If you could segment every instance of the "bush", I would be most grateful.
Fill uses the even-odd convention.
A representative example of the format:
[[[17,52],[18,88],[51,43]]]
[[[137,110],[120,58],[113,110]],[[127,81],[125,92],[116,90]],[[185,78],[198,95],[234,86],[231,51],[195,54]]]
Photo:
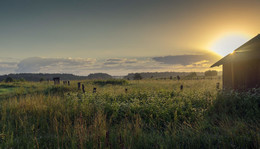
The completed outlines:
[[[209,115],[215,117],[224,117],[222,116],[241,119],[250,120],[260,120],[260,89],[254,89],[253,91],[238,93],[240,92],[228,92],[220,93],[217,95],[217,99],[214,101],[213,105],[214,106],[209,109]]]
[[[110,84],[111,85],[125,85],[129,83],[127,81],[122,79],[118,80],[116,79],[112,79],[114,80],[97,80],[93,82],[94,84],[103,86],[106,85]]]
[[[5,80],[6,83],[10,82],[14,82],[14,79],[11,77],[7,77]]]
[[[196,72],[192,72],[188,74],[185,78],[190,78],[197,77],[197,76]]]
[[[49,94],[54,95],[52,94],[62,95],[67,92],[73,91],[73,88],[70,88],[66,86],[52,86],[47,88],[46,88],[44,92],[46,95]]]
[[[25,82],[26,80],[23,78],[21,78],[17,81],[21,82]]]
[[[137,73],[135,73],[133,79],[136,80],[141,80],[142,78],[141,74]]]
[[[213,71],[209,70],[205,72],[205,76],[217,76],[217,71],[215,70],[211,70]]]

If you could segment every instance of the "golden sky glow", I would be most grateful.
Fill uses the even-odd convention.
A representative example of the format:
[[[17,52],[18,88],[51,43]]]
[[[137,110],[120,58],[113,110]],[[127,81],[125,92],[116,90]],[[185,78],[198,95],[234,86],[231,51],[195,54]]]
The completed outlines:
[[[203,59],[204,55],[216,53],[223,56],[231,52],[248,40],[260,33],[260,0],[252,0],[178,0],[151,0],[109,1],[105,0],[95,1],[80,0],[74,1],[63,0],[62,3],[57,0],[31,1],[13,0],[11,1],[0,1],[0,50],[1,54],[0,59],[0,73],[19,72],[38,72],[47,70],[50,71],[50,67],[55,66],[52,71],[55,71],[60,62],[65,63],[78,64],[77,69],[78,74],[87,71],[108,71],[113,67],[117,72],[119,65],[122,70],[131,72],[139,69],[143,71],[143,63],[147,61],[147,66],[153,66],[158,63],[152,59],[156,57],[174,56],[172,58],[181,55],[189,61],[191,57],[198,61],[193,61],[188,65],[184,65],[180,63],[168,64],[158,64],[158,68],[152,67],[154,71],[159,70],[191,71],[207,69],[213,61],[202,59],[196,59],[196,55],[200,55]],[[95,59],[91,63],[92,68],[85,66],[85,61],[80,61],[77,59]],[[112,58],[117,58],[130,59],[131,61],[114,62],[106,61]],[[64,72],[66,65],[60,66],[60,72]],[[75,65],[70,65],[72,73],[76,70]],[[41,69],[31,69],[33,64]],[[110,68],[105,70],[102,64]],[[52,63],[47,65],[50,58]],[[100,66],[99,70],[93,66]],[[218,60],[220,58],[215,55],[214,57]],[[150,60],[144,61],[145,57]],[[199,64],[206,61],[209,63]],[[130,64],[133,65],[130,71]],[[114,67],[116,62],[118,67]],[[84,70],[81,65],[84,64]]]
[[[6,1],[0,5],[0,15],[1,19],[0,30],[0,45],[1,54],[6,57],[25,58],[34,56],[49,57],[70,57],[75,58],[79,57],[86,58],[123,57],[150,56],[158,56],[186,54],[200,52],[199,50],[211,50],[212,45],[226,35],[233,32],[244,35],[248,38],[253,37],[259,33],[260,19],[259,0],[251,0],[247,1],[243,0],[222,0],[214,1],[202,0],[198,1],[192,0],[188,1],[160,1],[156,0],[120,2],[109,2],[105,1],[99,2],[78,0],[77,2],[64,1],[62,4],[57,1],[42,1],[24,2],[17,0],[16,3]]]
[[[209,49],[213,51],[222,56],[225,56],[231,53],[236,49],[242,45],[250,39],[250,36],[247,36],[243,34],[233,33],[229,33],[225,35],[224,35],[215,41],[213,43]]]

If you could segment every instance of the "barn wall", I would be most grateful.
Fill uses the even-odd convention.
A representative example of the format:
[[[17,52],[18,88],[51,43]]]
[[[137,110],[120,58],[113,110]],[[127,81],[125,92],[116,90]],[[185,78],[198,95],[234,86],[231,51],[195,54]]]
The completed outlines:
[[[223,65],[223,89],[231,89],[233,88],[232,81],[232,74],[231,67],[231,63],[226,63],[224,64]]]
[[[259,86],[259,79],[260,75],[259,74],[259,70],[260,60],[251,60],[247,62],[247,66],[248,66],[246,70],[247,70],[247,75],[245,79],[246,79],[246,88],[254,88],[258,86]]]
[[[256,60],[241,61],[233,63],[233,76],[232,89],[237,89],[235,90],[243,89],[247,89],[254,88],[258,86],[259,88],[260,80],[260,69],[259,64],[260,66],[260,61],[255,59]],[[231,72],[232,70],[232,64],[231,66]],[[232,75],[232,72],[231,73]]]
[[[242,89],[246,88],[247,84],[247,76],[251,73],[248,73],[249,69],[248,71],[248,62],[243,62],[239,61],[241,62],[236,62],[232,65],[234,66],[233,68],[234,74],[233,78],[234,82],[233,83],[233,89]]]
[[[258,82],[257,85],[258,83],[257,87],[260,87],[260,59],[257,63],[258,67],[258,72],[257,79],[258,77]]]

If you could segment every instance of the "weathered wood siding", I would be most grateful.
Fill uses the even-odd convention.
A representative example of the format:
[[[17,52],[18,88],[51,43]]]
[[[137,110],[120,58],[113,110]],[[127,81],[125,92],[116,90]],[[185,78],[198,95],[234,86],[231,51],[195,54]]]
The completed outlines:
[[[223,64],[223,89],[230,89],[234,88],[232,86],[232,80],[231,73],[232,75],[231,70],[231,63],[225,63],[227,64]]]
[[[256,60],[252,60],[233,62],[225,63],[223,66],[223,88],[228,89],[235,89],[235,90],[255,88],[256,87],[260,87],[260,60],[254,59]]]

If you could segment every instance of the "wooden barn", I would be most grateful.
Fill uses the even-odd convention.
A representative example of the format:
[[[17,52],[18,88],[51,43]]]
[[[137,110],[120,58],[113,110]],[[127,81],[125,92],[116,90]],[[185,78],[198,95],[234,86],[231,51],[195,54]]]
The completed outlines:
[[[223,89],[245,90],[252,88],[256,88],[260,87],[260,34],[258,34],[258,35],[247,42],[238,48],[232,53],[226,56],[211,66],[212,67],[223,65]]]

